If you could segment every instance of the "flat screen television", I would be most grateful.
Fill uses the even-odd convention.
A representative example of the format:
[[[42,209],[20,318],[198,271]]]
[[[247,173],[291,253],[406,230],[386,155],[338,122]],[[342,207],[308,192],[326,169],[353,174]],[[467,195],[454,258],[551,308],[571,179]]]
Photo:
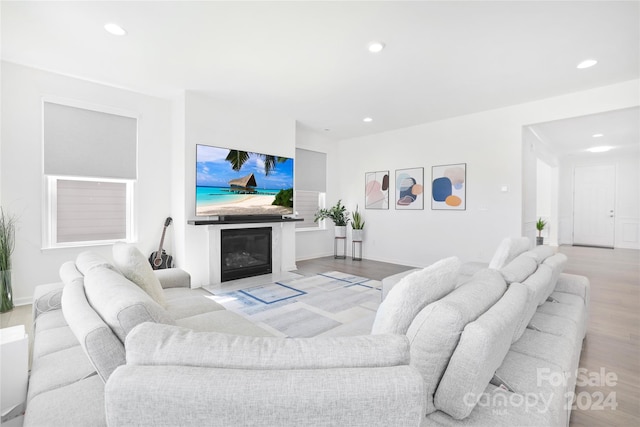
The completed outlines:
[[[273,155],[197,144],[196,149],[196,195],[195,200],[196,216],[214,216],[225,217],[258,215],[273,217],[293,214],[294,159]]]

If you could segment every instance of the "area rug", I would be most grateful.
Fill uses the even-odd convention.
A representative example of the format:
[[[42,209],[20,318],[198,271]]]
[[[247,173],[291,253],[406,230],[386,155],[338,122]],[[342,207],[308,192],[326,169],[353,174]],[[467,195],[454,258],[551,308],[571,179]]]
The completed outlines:
[[[290,337],[333,336],[350,336],[370,333],[372,323],[381,299],[381,282],[336,271],[332,271],[316,275],[276,281],[233,290],[227,292],[222,289],[207,289],[214,294],[213,299],[228,309],[245,317],[277,336]]]

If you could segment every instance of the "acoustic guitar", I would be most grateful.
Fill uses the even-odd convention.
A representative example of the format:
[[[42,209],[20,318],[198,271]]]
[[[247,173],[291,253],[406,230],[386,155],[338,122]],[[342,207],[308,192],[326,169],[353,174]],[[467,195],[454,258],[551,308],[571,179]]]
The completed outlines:
[[[164,226],[158,250],[153,252],[149,258],[149,262],[151,263],[152,269],[156,270],[161,269],[172,268],[173,264],[172,256],[168,255],[163,248],[164,239],[167,228],[171,223],[173,218],[167,217],[164,223]]]

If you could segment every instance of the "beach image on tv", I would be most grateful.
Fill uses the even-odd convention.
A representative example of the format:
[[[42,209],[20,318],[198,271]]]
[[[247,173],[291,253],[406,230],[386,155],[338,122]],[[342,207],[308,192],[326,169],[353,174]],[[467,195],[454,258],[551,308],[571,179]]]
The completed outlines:
[[[288,215],[293,213],[294,162],[291,158],[203,145],[196,145],[196,215],[201,216],[251,215]]]

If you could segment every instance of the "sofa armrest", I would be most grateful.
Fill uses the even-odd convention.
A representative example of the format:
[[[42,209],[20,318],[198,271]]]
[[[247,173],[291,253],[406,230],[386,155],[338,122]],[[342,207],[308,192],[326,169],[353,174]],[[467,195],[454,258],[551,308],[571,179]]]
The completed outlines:
[[[191,277],[187,272],[181,269],[177,268],[172,268],[168,269],[164,269],[154,270],[154,273],[160,282],[163,289],[172,288],[176,288],[181,287],[190,288],[191,283],[190,282]]]
[[[181,366],[136,366],[126,365],[118,368],[110,377],[105,388],[106,421],[109,426],[172,426],[230,426],[253,425],[295,427],[304,425],[385,426],[419,426],[425,414],[424,383],[416,370],[409,366],[372,368],[269,370],[223,369]]]
[[[32,310],[32,319],[35,321],[39,315],[45,312],[53,310],[61,309],[61,303],[62,293],[64,286],[64,282],[59,282],[57,283],[51,283],[37,286],[34,291]]]
[[[584,276],[565,273],[561,273],[558,279],[554,290],[557,292],[567,293],[579,296],[584,300],[585,307],[589,308],[590,296],[590,283],[588,278]]]

